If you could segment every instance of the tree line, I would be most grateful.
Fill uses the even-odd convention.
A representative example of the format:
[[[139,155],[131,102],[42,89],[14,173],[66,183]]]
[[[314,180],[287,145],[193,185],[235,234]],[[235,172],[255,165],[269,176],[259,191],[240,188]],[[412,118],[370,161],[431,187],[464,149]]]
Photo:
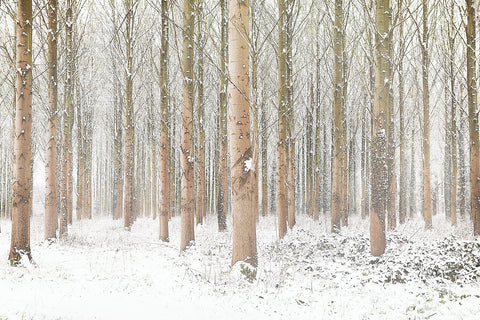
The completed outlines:
[[[9,260],[16,265],[23,254],[31,258],[30,238],[35,162],[44,163],[45,185],[42,202],[45,212],[45,239],[66,238],[73,220],[90,219],[95,215],[109,215],[122,220],[127,231],[141,215],[159,219],[159,240],[169,241],[169,221],[172,216],[181,215],[181,252],[195,241],[195,224],[201,224],[208,215],[216,215],[219,232],[228,229],[228,214],[233,214],[233,264],[240,260],[257,265],[255,221],[271,212],[276,213],[279,239],[294,227],[296,214],[303,211],[317,221],[321,214],[330,216],[331,232],[339,232],[353,213],[370,219],[371,255],[382,255],[386,247],[386,233],[420,212],[428,229],[433,227],[432,216],[442,211],[453,226],[461,215],[472,221],[474,235],[480,234],[480,182],[476,58],[476,5],[470,0],[415,1],[361,0],[310,1],[306,0],[190,0],[178,1],[107,0],[94,3],[86,0],[3,1],[2,6],[1,57],[9,67],[1,71],[2,117],[0,215],[12,218],[12,239]]]

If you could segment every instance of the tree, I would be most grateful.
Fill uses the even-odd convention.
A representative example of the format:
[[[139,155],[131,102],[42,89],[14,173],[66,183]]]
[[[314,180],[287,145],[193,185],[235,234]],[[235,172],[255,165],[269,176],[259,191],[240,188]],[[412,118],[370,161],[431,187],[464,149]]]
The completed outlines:
[[[206,213],[206,192],[205,151],[205,112],[204,89],[204,82],[205,78],[204,73],[204,56],[205,38],[203,34],[204,30],[203,25],[204,24],[203,17],[203,0],[197,0],[196,12],[197,20],[197,31],[198,63],[197,86],[197,102],[198,110],[197,115],[198,119],[197,126],[198,137],[197,142],[198,153],[197,168],[197,185],[196,208],[196,223],[201,224]]]
[[[288,201],[288,145],[287,126],[288,116],[287,75],[287,24],[288,18],[286,17],[287,5],[288,0],[278,0],[279,17],[278,28],[278,132],[277,155],[277,201],[278,223],[278,233],[280,240],[284,237],[287,231]]]
[[[334,101],[333,105],[334,123],[333,170],[331,204],[331,228],[332,232],[339,232],[342,218],[346,215],[346,181],[344,176],[346,173],[346,144],[345,111],[346,85],[344,71],[344,56],[345,44],[344,27],[343,0],[335,0],[334,44]]]
[[[30,233],[30,218],[32,211],[31,202],[32,178],[31,174],[32,154],[32,63],[32,0],[19,0],[17,4],[17,14],[15,27],[16,41],[16,108],[15,117],[14,162],[13,196],[12,205],[12,222],[11,245],[9,259],[12,265],[18,264],[24,254],[31,260]]]
[[[474,2],[471,0],[466,0],[467,22],[466,28],[467,50],[467,83],[468,111],[470,140],[470,185],[471,207],[471,214],[474,226],[474,236],[480,235],[480,174],[479,141],[479,135],[477,101],[476,66],[476,20]]]
[[[168,32],[169,28],[168,17],[168,0],[162,0],[161,5],[161,21],[162,25],[161,34],[160,71],[160,111],[161,115],[160,130],[160,176],[161,180],[160,193],[160,211],[159,222],[160,228],[159,239],[165,241],[169,241],[168,222],[171,210],[170,191],[170,183],[169,160],[170,156],[169,133],[169,113],[168,68]]]
[[[229,193],[228,182],[228,168],[227,163],[228,159],[227,154],[228,150],[227,127],[227,107],[228,99],[227,95],[228,79],[227,69],[228,59],[228,13],[227,0],[220,0],[221,14],[221,24],[220,67],[220,80],[219,103],[219,132],[220,144],[219,159],[218,182],[218,202],[217,206],[218,224],[219,231],[225,231],[227,227],[226,224],[226,218],[228,207],[228,197]]]
[[[180,251],[185,250],[195,238],[194,233],[194,154],[193,137],[194,133],[193,128],[193,107],[194,101],[193,64],[194,54],[193,50],[194,40],[194,11],[193,6],[195,0],[184,0],[183,13],[183,43],[182,66],[183,75],[182,98],[182,120],[181,161],[182,174],[181,189],[181,236]]]
[[[125,30],[126,62],[125,72],[126,90],[125,128],[124,161],[125,186],[124,205],[124,228],[129,231],[133,223],[135,212],[136,193],[135,190],[135,132],[133,96],[133,33],[134,11],[134,6],[131,0],[125,0],[125,7],[126,11],[125,22],[126,32]]]
[[[252,166],[252,150],[250,137],[249,68],[249,0],[230,0],[229,13],[229,62],[230,80],[228,88],[229,100],[231,104],[229,109],[230,131],[231,142],[230,146],[232,182],[233,239],[232,265],[239,261],[244,261],[256,267],[257,263],[256,238],[256,230],[255,221],[258,208],[254,208],[254,180]]]
[[[423,93],[423,211],[425,222],[425,228],[432,228],[432,222],[431,183],[430,176],[430,113],[429,102],[430,98],[429,87],[429,79],[428,74],[429,66],[428,37],[429,39],[428,22],[428,5],[425,0],[422,5],[422,21],[423,29],[421,45],[422,53],[422,71]]]
[[[46,164],[45,168],[46,172],[45,211],[45,239],[52,239],[56,238],[57,220],[57,149],[57,91],[57,37],[57,0],[49,0],[47,7],[48,17],[48,82],[49,106],[48,110],[47,137]]]
[[[387,35],[389,31],[390,17],[390,5],[389,0],[376,0],[375,20],[376,24],[375,48],[375,91],[373,115],[372,141],[371,145],[372,149],[371,153],[372,159],[372,187],[370,221],[370,234],[371,254],[375,256],[379,256],[383,254],[386,246],[385,227],[385,218],[387,194],[388,183],[387,160],[387,122],[386,116],[389,100],[390,82],[386,81],[385,77],[389,69],[388,49],[389,45],[388,40],[390,39]]]

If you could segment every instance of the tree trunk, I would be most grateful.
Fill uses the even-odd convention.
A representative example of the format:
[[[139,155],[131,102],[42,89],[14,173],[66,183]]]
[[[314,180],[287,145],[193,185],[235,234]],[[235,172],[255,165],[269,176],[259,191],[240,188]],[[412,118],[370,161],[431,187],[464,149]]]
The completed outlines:
[[[292,228],[295,224],[295,174],[296,170],[295,165],[296,154],[295,149],[295,123],[293,101],[293,82],[292,84],[293,70],[292,43],[293,39],[293,8],[295,4],[295,1],[288,1],[286,11],[284,12],[285,16],[286,30],[285,38],[286,42],[286,74],[285,85],[287,105],[287,140],[288,144],[287,149],[287,166],[288,170],[287,177],[287,193],[288,191],[287,202],[288,206],[287,213],[287,221],[290,228]]]
[[[421,46],[422,50],[422,69],[423,91],[423,212],[425,223],[425,228],[432,228],[432,205],[430,169],[430,126],[429,95],[428,72],[429,66],[428,43],[428,8],[427,3],[425,0],[422,5],[423,19],[423,37]]]
[[[135,212],[136,193],[135,182],[135,137],[134,128],[135,124],[134,119],[133,90],[133,16],[133,8],[131,0],[125,0],[125,6],[127,11],[125,20],[126,30],[125,36],[126,44],[126,72],[125,76],[126,82],[126,99],[125,122],[124,168],[125,180],[124,219],[124,226],[126,230],[130,230],[134,220]]]
[[[197,0],[197,36],[198,58],[197,90],[198,102],[197,100],[198,110],[197,116],[198,118],[198,138],[197,142],[198,150],[198,159],[196,163],[198,167],[197,172],[197,186],[196,209],[197,224],[202,224],[206,211],[206,192],[205,151],[205,124],[206,126],[205,115],[204,88],[204,50],[205,42],[203,34],[203,0]]]
[[[48,85],[49,101],[48,112],[47,135],[46,167],[45,214],[45,232],[44,236],[46,240],[56,238],[56,230],[58,217],[57,212],[57,139],[57,99],[58,95],[57,84],[58,79],[57,74],[57,9],[58,4],[57,0],[50,0],[47,7],[48,17],[48,26],[49,30],[48,35]]]
[[[387,121],[388,125],[387,132],[387,154],[387,163],[388,167],[389,183],[387,197],[388,230],[394,230],[396,227],[396,179],[395,158],[395,143],[394,138],[395,122],[394,99],[392,83],[393,83],[394,73],[393,65],[394,57],[393,38],[393,34],[390,30],[387,36],[389,60],[388,76],[389,88],[389,99],[387,113]],[[391,20],[389,24],[393,24]],[[392,19],[391,15],[389,19]]]
[[[228,207],[228,179],[227,156],[228,149],[227,128],[227,96],[228,74],[227,70],[228,56],[228,19],[227,0],[220,0],[221,12],[221,26],[220,71],[220,75],[219,112],[220,116],[219,123],[220,152],[219,157],[219,161],[220,167],[218,173],[218,183],[219,183],[217,211],[218,219],[218,227],[219,231],[225,231],[227,227],[226,222],[226,218]]]
[[[257,263],[255,213],[254,202],[254,174],[252,164],[252,148],[250,138],[249,69],[249,46],[248,42],[249,32],[249,0],[230,0],[229,15],[229,42],[230,46],[229,55],[229,64],[230,80],[228,88],[229,99],[232,103],[229,110],[230,132],[230,153],[232,160],[231,170],[232,174],[232,200],[233,222],[233,242],[232,265],[239,261],[244,261],[256,267]]]
[[[453,20],[454,14],[454,2],[451,2],[450,13],[451,24],[449,27],[449,51],[450,57],[449,61],[450,89],[451,111],[450,118],[451,122],[450,123],[451,126],[449,135],[450,139],[451,156],[451,166],[450,207],[450,218],[452,225],[456,226],[457,222],[457,140],[456,109],[455,82],[455,69],[454,60],[456,51],[455,46],[455,38],[453,34],[454,30]]]
[[[9,259],[12,265],[19,263],[23,254],[31,260],[30,235],[30,228],[32,179],[31,175],[32,153],[32,36],[32,0],[19,0],[17,4],[17,13],[15,29],[16,37],[16,96],[14,152],[14,172],[12,206],[12,222],[11,245]]]
[[[415,132],[416,131],[412,130],[411,137],[411,147],[410,178],[410,186],[409,213],[409,217],[413,219],[416,209],[416,181],[415,177],[416,173],[415,166],[415,145],[414,140],[415,136]]]
[[[162,0],[161,5],[162,15],[161,19],[162,27],[160,61],[160,110],[161,114],[160,131],[160,202],[159,231],[159,239],[166,242],[169,242],[168,222],[171,211],[171,175],[169,171],[170,150],[169,137],[173,135],[174,130],[169,131],[169,102],[168,79],[168,33],[169,27],[168,14],[168,0]]]
[[[286,41],[287,25],[287,19],[285,13],[287,9],[287,0],[278,0],[279,14],[278,30],[279,34],[278,45],[278,133],[277,156],[277,201],[278,223],[278,233],[280,240],[285,236],[287,229],[288,203],[288,141],[287,130],[288,112],[287,81],[286,83],[287,75],[287,45]]]
[[[390,10],[390,5],[389,0],[380,0],[376,2],[376,22],[375,53],[375,93],[373,114],[372,149],[372,192],[370,222],[370,234],[371,254],[375,256],[379,256],[383,254],[386,246],[385,227],[385,218],[388,183],[387,160],[387,135],[386,131],[388,124],[385,114],[386,114],[389,102],[390,81],[386,81],[385,77],[389,69],[388,50],[389,46],[387,33],[389,32]]]
[[[181,192],[181,236],[180,251],[184,251],[191,243],[195,239],[194,234],[194,168],[193,121],[194,87],[193,82],[193,71],[194,19],[193,0],[184,0],[183,21],[183,55],[182,59],[183,81],[182,117],[181,164],[182,171]]]
[[[477,101],[476,66],[476,20],[474,4],[472,0],[466,0],[467,20],[466,32],[467,46],[467,85],[468,107],[470,142],[470,187],[471,209],[471,216],[473,220],[474,228],[474,236],[480,235],[480,175],[479,142],[479,135]]]
[[[346,223],[345,201],[346,193],[346,163],[345,136],[346,127],[344,128],[345,113],[344,78],[344,35],[343,0],[335,0],[335,14],[334,37],[334,94],[333,111],[334,119],[333,174],[331,196],[331,232],[339,232],[341,225],[342,217]]]
[[[405,121],[405,98],[403,66],[403,60],[405,53],[404,30],[403,25],[404,25],[402,12],[400,12],[399,22],[400,26],[399,45],[400,51],[399,55],[400,55],[398,63],[398,81],[399,103],[400,139],[400,161],[399,176],[400,180],[399,201],[399,223],[404,224],[406,220],[406,192],[407,188],[406,183],[406,177],[407,171],[406,167],[405,142],[406,138]]]

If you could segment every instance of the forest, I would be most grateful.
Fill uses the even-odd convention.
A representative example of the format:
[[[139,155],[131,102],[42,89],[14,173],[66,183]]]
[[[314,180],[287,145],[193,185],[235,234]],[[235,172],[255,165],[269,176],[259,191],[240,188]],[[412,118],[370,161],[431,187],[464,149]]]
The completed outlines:
[[[0,0],[0,257],[0,319],[154,319],[161,315],[180,319],[221,317],[238,319],[476,319],[480,313],[480,154],[477,46],[479,1],[469,0],[98,0]]]

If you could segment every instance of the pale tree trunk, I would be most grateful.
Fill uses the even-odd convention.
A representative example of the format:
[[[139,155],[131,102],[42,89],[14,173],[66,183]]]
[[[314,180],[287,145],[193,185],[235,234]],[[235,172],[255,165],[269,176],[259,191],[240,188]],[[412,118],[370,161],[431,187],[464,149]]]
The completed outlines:
[[[395,157],[395,143],[394,139],[395,121],[393,86],[394,71],[393,66],[394,57],[393,38],[393,32],[389,32],[387,36],[388,38],[388,51],[389,63],[387,78],[388,76],[389,88],[389,99],[387,111],[387,125],[388,123],[387,132],[387,159],[389,184],[388,188],[387,199],[388,230],[394,230],[396,227],[396,180]],[[394,21],[390,21],[390,25],[392,25]],[[401,3],[399,7],[401,10]],[[389,19],[392,19],[391,15]]]
[[[261,107],[261,123],[262,129],[261,138],[262,154],[261,152],[262,160],[262,201],[261,208],[262,216],[266,216],[268,212],[268,164],[267,159],[268,151],[268,138],[267,127],[268,127],[266,111],[266,104],[263,103]]]
[[[48,18],[48,85],[49,101],[47,131],[46,171],[45,210],[45,232],[44,236],[46,240],[56,238],[56,230],[58,217],[57,212],[57,145],[57,101],[58,96],[57,83],[58,79],[57,74],[57,8],[58,4],[57,0],[50,0],[47,6]]]
[[[151,161],[152,165],[152,174],[151,172],[152,186],[151,204],[152,210],[151,208],[152,214],[152,219],[156,220],[157,216],[158,209],[157,196],[157,183],[158,179],[157,174],[157,152],[156,139],[154,139],[155,143],[152,146],[152,157]]]
[[[479,136],[477,100],[476,67],[476,20],[474,4],[472,0],[466,0],[467,20],[466,32],[467,44],[467,85],[468,107],[470,142],[470,186],[471,208],[471,216],[473,220],[474,228],[474,236],[480,235],[480,181]]]
[[[124,181],[123,176],[123,139],[122,108],[121,104],[119,100],[120,92],[119,85],[115,79],[115,94],[114,127],[114,196],[113,200],[114,212],[114,219],[117,220],[121,219],[123,215],[123,185]]]
[[[66,166],[66,184],[67,188],[66,192],[67,220],[68,224],[72,224],[73,220],[73,137],[74,113],[74,98],[75,82],[74,78],[75,64],[74,29],[74,12],[76,4],[76,0],[67,0],[66,25],[65,24],[66,36],[65,40],[66,44],[66,73],[65,96],[65,101],[64,106],[66,110],[65,114],[63,139],[62,143],[66,145],[66,160],[63,162]]]
[[[83,215],[83,197],[85,185],[84,186],[85,160],[85,156],[84,151],[85,145],[83,140],[82,129],[83,124],[81,110],[78,110],[77,115],[77,129],[78,127],[77,136],[77,152],[78,158],[77,165],[78,163],[77,170],[77,191],[76,214],[77,220],[81,220]]]
[[[287,45],[286,41],[287,25],[287,19],[285,13],[287,9],[287,0],[278,0],[279,16],[278,31],[279,29],[278,50],[278,132],[277,155],[277,201],[278,223],[278,233],[280,240],[284,237],[287,231],[288,201],[288,141],[287,130],[288,112],[287,81],[286,83],[287,75]]]
[[[82,202],[83,204],[83,214],[85,218],[90,219],[92,218],[92,151],[93,129],[93,110],[88,110],[85,114],[84,136],[85,150],[85,163],[84,184],[85,188],[83,194],[84,198]]]
[[[452,225],[457,226],[457,140],[456,109],[455,82],[455,69],[454,60],[456,51],[455,50],[455,38],[453,34],[454,30],[453,18],[454,16],[454,2],[451,3],[450,12],[449,39],[449,52],[450,56],[449,63],[450,88],[451,110],[451,121],[450,125],[451,125],[449,137],[450,137],[451,159],[451,173],[450,212],[450,217]]]
[[[293,82],[292,84],[293,70],[292,43],[293,39],[293,8],[296,1],[289,1],[285,12],[286,32],[285,38],[286,42],[286,79],[285,79],[287,106],[287,140],[288,144],[287,149],[287,166],[288,170],[287,177],[287,193],[288,191],[287,202],[288,207],[287,214],[287,221],[290,228],[292,228],[295,224],[295,158],[295,142],[294,138],[295,130],[295,125],[293,101]]]
[[[407,191],[406,181],[407,167],[406,169],[405,144],[406,137],[405,122],[405,105],[404,101],[405,97],[403,66],[403,60],[405,53],[404,28],[403,15],[400,11],[399,24],[400,32],[399,39],[400,56],[398,63],[398,83],[399,101],[400,143],[400,161],[399,176],[400,180],[399,191],[399,223],[404,224],[406,220],[406,189]]]
[[[456,133],[458,137],[458,160],[459,180],[458,180],[459,212],[462,217],[466,214],[466,206],[467,190],[466,184],[467,174],[466,161],[465,157],[466,152],[465,148],[464,123],[462,113],[459,113],[459,127]]]
[[[424,1],[422,6],[423,18],[423,35],[421,47],[422,49],[422,69],[423,91],[423,212],[425,223],[425,228],[432,228],[432,206],[430,168],[430,118],[429,97],[428,71],[429,67],[428,44],[428,27],[427,23],[428,13],[427,1]]]
[[[317,58],[316,73],[317,93],[315,103],[316,122],[315,131],[315,141],[313,149],[314,150],[313,163],[314,168],[313,179],[313,217],[314,221],[319,220],[319,214],[322,207],[323,201],[323,196],[320,191],[322,186],[322,161],[321,163],[322,158],[321,155],[322,151],[326,151],[321,149],[322,125],[321,120],[322,122],[322,109],[320,105],[319,91],[320,73],[320,57],[319,59],[320,52],[319,47],[319,43],[317,43],[317,53],[316,51]],[[325,133],[325,124],[323,127],[323,133]],[[323,148],[327,147],[324,143]],[[323,177],[325,180],[325,175]],[[325,192],[327,190],[322,190]]]
[[[169,140],[169,136],[175,131],[169,131],[169,119],[168,74],[168,29],[169,25],[168,18],[168,0],[162,0],[161,5],[162,15],[161,19],[162,27],[160,61],[160,87],[161,103],[160,110],[161,114],[160,131],[160,178],[161,182],[160,189],[159,239],[163,241],[169,241],[168,222],[171,211],[171,198],[170,196],[171,190],[170,186],[171,182],[171,176],[169,170],[170,149]]]
[[[252,88],[251,111],[251,118],[253,130],[251,134],[251,141],[253,153],[252,158],[252,171],[254,182],[253,186],[254,190],[254,202],[253,207],[256,208],[256,215],[258,219],[259,211],[258,167],[259,157],[259,139],[258,116],[258,60],[259,54],[257,50],[257,39],[258,31],[256,27],[255,21],[256,0],[250,0],[251,8],[251,19],[253,23],[251,39],[252,63],[252,75],[251,80]]]
[[[413,219],[416,209],[416,181],[415,177],[416,173],[415,166],[415,145],[414,140],[415,134],[415,130],[412,130],[411,137],[411,158],[410,167],[411,165],[410,172],[410,187],[409,208],[409,217]]]
[[[126,102],[125,125],[124,165],[125,183],[124,216],[124,226],[126,230],[130,230],[134,220],[135,210],[135,189],[135,147],[134,124],[133,86],[133,54],[132,50],[133,42],[133,37],[132,33],[133,27],[133,8],[131,0],[125,0],[125,7],[127,11],[125,20],[126,30],[125,38],[126,42],[126,70],[125,74],[126,86]]]
[[[388,52],[389,47],[387,33],[389,32],[390,12],[390,5],[389,0],[380,0],[376,2],[376,22],[375,51],[375,93],[373,115],[372,142],[372,187],[370,221],[370,234],[371,254],[375,256],[379,256],[383,254],[386,246],[385,227],[387,191],[388,187],[387,156],[387,135],[386,131],[388,124],[386,120],[386,114],[389,102],[390,81],[386,81],[385,77],[389,69]]]
[[[346,189],[346,170],[345,166],[346,162],[345,144],[345,133],[344,122],[345,118],[344,75],[344,45],[343,6],[343,0],[335,0],[335,14],[334,37],[334,100],[333,104],[334,126],[334,131],[333,168],[333,172],[331,196],[331,232],[337,232],[340,230],[342,218],[346,219],[345,205]]]
[[[315,199],[314,184],[314,153],[315,149],[313,144],[315,140],[314,141],[313,116],[314,116],[313,112],[315,107],[313,78],[311,79],[310,94],[310,107],[307,111],[306,138],[306,172],[307,210],[309,216],[312,217],[314,216],[314,203]]]
[[[195,239],[194,234],[194,154],[193,136],[194,134],[193,127],[193,114],[194,94],[193,73],[194,17],[193,0],[184,0],[183,7],[183,53],[182,60],[183,82],[182,93],[183,91],[182,106],[182,120],[181,161],[182,174],[181,187],[181,234],[180,251],[184,251],[191,243]]]
[[[15,27],[16,39],[16,109],[15,113],[14,166],[13,192],[12,207],[12,222],[11,245],[9,259],[12,265],[19,263],[23,254],[31,260],[30,235],[30,228],[32,179],[31,175],[32,153],[32,61],[32,0],[19,0],[17,4],[17,14]]]
[[[219,108],[220,117],[219,122],[219,130],[220,146],[218,180],[219,185],[217,210],[218,220],[218,227],[219,231],[225,231],[227,227],[226,224],[226,218],[228,207],[228,181],[227,154],[228,150],[227,127],[227,96],[228,76],[227,72],[228,54],[228,15],[227,0],[220,0],[221,12],[221,24],[220,73],[221,81],[220,79]]]
[[[256,214],[254,206],[254,174],[252,164],[252,148],[250,138],[249,68],[249,46],[248,42],[249,32],[249,0],[230,0],[229,13],[229,64],[230,80],[228,88],[229,100],[231,104],[228,114],[230,125],[230,153],[232,160],[231,170],[232,174],[232,200],[233,222],[233,242],[232,265],[239,261],[243,261],[257,267],[256,234]]]
[[[197,144],[198,148],[197,173],[197,186],[196,209],[196,224],[203,224],[203,218],[206,213],[206,193],[205,152],[205,113],[204,90],[204,53],[205,39],[203,33],[204,32],[203,27],[204,22],[203,19],[203,0],[197,0],[196,17],[197,15],[197,35],[198,57],[197,91],[197,102],[198,110],[197,114],[198,118],[198,136]]]

